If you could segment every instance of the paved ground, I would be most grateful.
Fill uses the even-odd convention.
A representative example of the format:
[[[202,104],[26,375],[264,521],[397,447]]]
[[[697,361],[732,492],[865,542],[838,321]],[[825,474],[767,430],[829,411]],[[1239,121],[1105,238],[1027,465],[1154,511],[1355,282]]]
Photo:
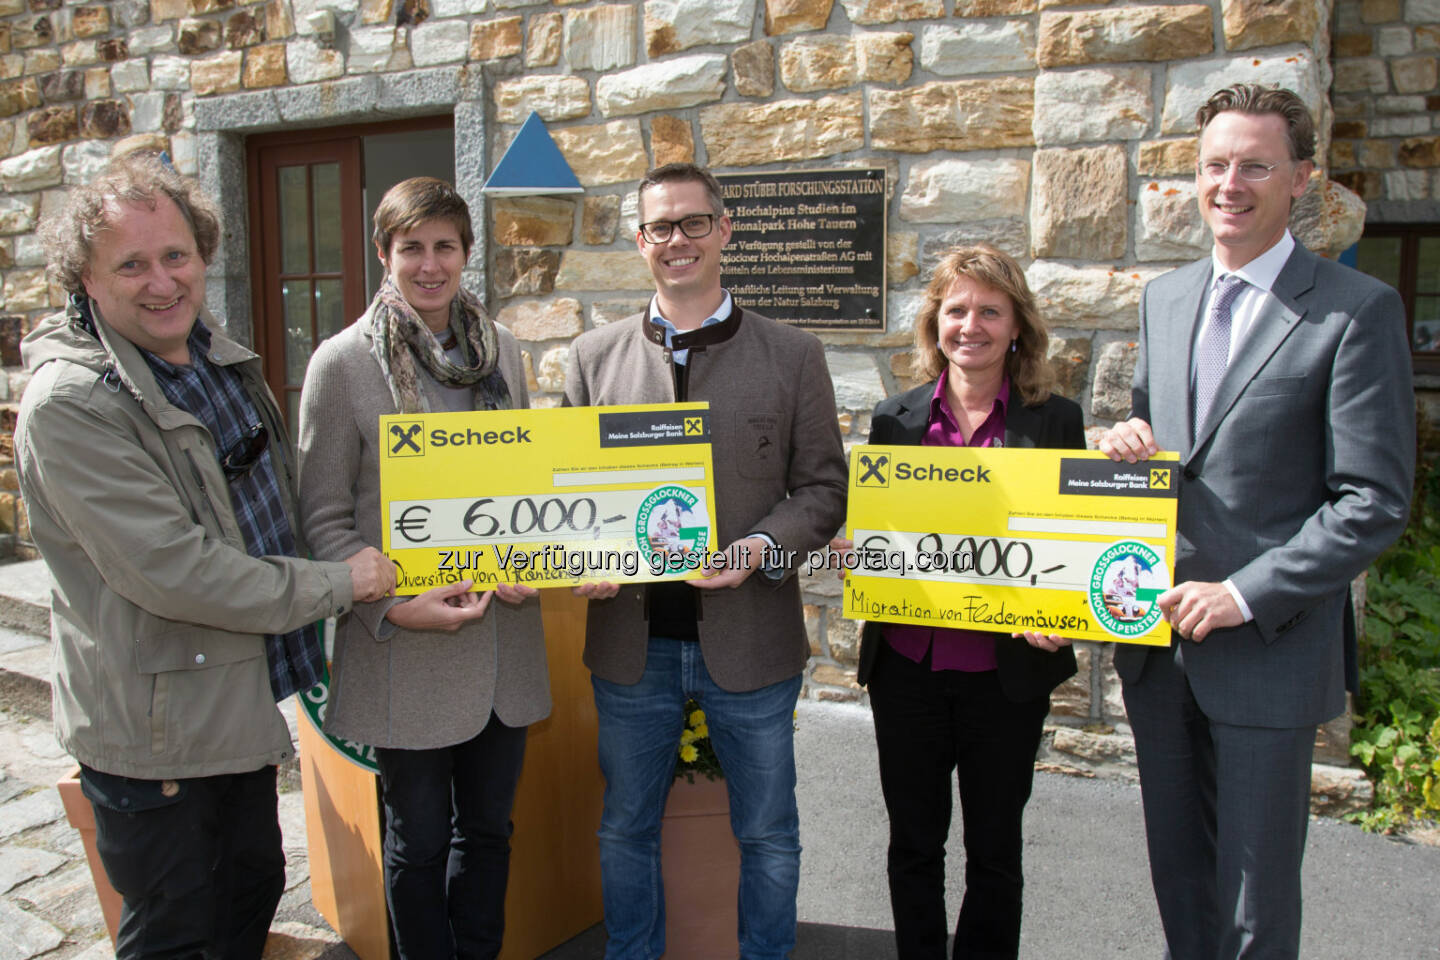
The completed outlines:
[[[1090,960],[1113,957],[1160,958],[1162,947],[1158,914],[1150,891],[1138,787],[1127,784],[1040,774],[1027,812],[1026,905],[1021,957],[1051,960]],[[858,940],[855,928],[889,929],[890,919],[883,874],[886,833],[868,712],[858,708],[815,705],[801,710],[798,746],[803,854],[800,920],[828,927],[810,932],[824,949],[806,953],[804,936],[796,960],[830,960],[893,957],[891,945],[877,938],[863,940],[863,949],[832,953],[836,926]],[[1312,820],[1304,877],[1306,900],[1302,955],[1308,960],[1415,960],[1440,957],[1440,848],[1400,843],[1334,820]],[[948,894],[952,918],[960,900],[963,863],[957,829],[950,845]]]
[[[114,960],[78,832],[68,825],[54,784],[74,768],[74,762],[56,745],[49,722],[33,716],[34,697],[17,706],[12,698],[0,699],[0,848],[0,960],[72,960]],[[310,904],[302,797],[298,791],[281,795],[280,806],[287,859],[287,888],[272,933],[265,960],[308,960],[312,958],[354,958]]]
[[[1028,814],[1026,918],[1022,957],[1068,960],[1161,956],[1158,919],[1148,886],[1138,790],[1130,785],[1041,774]],[[804,852],[799,911],[802,924],[794,960],[889,960],[894,954],[883,874],[885,835],[868,713],[860,708],[801,704],[797,745]],[[51,739],[48,725],[11,708],[0,715],[0,960],[104,960],[111,957],[78,839],[65,823],[53,784],[71,765]],[[1303,955],[1309,960],[1420,960],[1440,957],[1440,847],[1408,844],[1370,835],[1336,821],[1312,821],[1306,868],[1306,911]],[[291,878],[267,960],[352,958],[310,906],[299,793],[281,797]],[[546,960],[595,960],[603,953],[603,934],[597,927],[547,955]],[[951,913],[959,904],[963,863],[958,843],[952,843],[949,877]]]

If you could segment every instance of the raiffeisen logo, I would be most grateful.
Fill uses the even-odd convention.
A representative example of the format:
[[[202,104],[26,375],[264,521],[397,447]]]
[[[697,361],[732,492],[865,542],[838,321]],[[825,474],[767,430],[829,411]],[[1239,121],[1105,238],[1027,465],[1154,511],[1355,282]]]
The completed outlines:
[[[991,483],[990,469],[982,466],[970,467],[943,467],[933,464],[924,464],[916,465],[900,461],[894,468],[894,478],[901,481],[912,480],[918,482],[971,483]]]
[[[529,429],[521,427],[512,429],[479,431],[472,429],[452,431],[437,428],[432,430],[429,437],[431,447],[453,447],[528,443],[532,442]]]

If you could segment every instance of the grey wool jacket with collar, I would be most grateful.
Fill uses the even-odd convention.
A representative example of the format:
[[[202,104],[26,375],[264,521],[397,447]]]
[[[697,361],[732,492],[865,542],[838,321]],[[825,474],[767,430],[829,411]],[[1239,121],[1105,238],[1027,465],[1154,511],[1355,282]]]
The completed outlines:
[[[506,726],[522,727],[548,716],[551,707],[543,626],[538,596],[515,606],[493,599],[485,616],[453,632],[380,629],[386,612],[396,600],[357,604],[353,612],[338,622],[325,729],[329,733],[375,746],[408,749],[437,748],[467,741],[483,730],[493,711]],[[397,413],[390,390],[375,356],[372,315],[368,311],[357,322],[320,345],[310,362],[302,394],[300,426],[301,508],[305,532],[318,558],[343,558],[368,545],[381,549],[378,417]],[[529,406],[518,346],[508,328],[497,326],[501,370],[516,409]],[[434,380],[421,376],[433,410],[447,409]],[[494,469],[505,470],[499,454]]]

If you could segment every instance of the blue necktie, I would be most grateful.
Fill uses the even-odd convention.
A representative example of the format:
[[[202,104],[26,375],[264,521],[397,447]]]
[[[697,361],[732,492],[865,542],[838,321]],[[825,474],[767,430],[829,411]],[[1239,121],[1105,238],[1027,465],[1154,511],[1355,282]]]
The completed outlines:
[[[1233,304],[1246,285],[1246,281],[1232,274],[1220,277],[1211,301],[1206,328],[1198,350],[1196,368],[1196,381],[1193,428],[1197,437],[1228,365],[1231,337]]]

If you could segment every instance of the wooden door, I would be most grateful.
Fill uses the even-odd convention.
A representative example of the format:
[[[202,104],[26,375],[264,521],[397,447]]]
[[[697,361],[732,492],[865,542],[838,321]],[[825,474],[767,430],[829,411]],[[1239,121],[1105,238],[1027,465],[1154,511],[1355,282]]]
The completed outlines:
[[[257,348],[264,359],[267,380],[285,412],[292,435],[298,425],[299,396],[309,358],[319,342],[343,329],[365,309],[363,260],[365,253],[360,140],[354,136],[330,140],[261,146],[254,150],[250,172],[254,198],[252,235]]]

